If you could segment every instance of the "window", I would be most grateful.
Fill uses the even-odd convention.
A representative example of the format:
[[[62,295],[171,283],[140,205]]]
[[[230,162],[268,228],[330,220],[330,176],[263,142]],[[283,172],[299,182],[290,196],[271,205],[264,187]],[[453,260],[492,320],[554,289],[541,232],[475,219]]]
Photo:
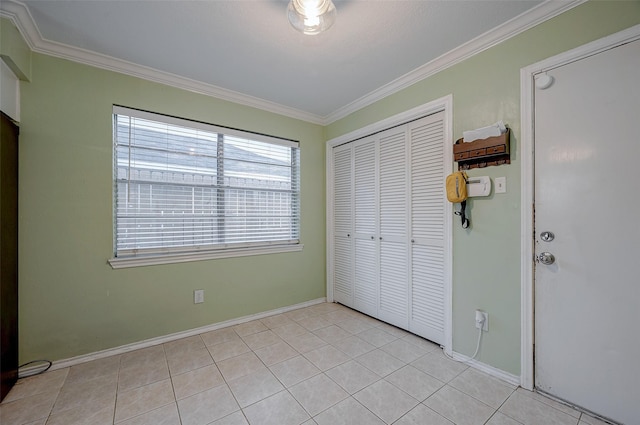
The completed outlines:
[[[287,250],[287,246],[299,245],[300,202],[299,197],[299,150],[297,142],[166,116],[114,106],[114,149],[115,259],[110,261],[113,267],[122,258],[164,257],[160,264],[173,255],[177,260],[242,255]]]

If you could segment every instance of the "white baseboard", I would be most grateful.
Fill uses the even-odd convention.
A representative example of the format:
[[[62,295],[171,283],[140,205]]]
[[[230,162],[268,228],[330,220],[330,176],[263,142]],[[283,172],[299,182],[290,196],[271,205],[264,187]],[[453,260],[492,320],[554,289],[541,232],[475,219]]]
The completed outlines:
[[[297,304],[233,319],[201,327],[149,339],[134,343],[99,351],[61,360],[54,361],[49,370],[56,370],[107,357],[121,354],[165,343],[184,338],[219,329],[271,316],[306,307],[326,302],[326,298],[324,297]],[[41,367],[24,368],[20,373],[19,378],[28,376]]]
[[[454,351],[452,354],[454,360],[464,362],[470,366],[483,372],[489,375],[516,386],[520,386],[520,376],[514,375],[502,370],[486,364],[476,360],[472,360],[467,356],[461,354]]]

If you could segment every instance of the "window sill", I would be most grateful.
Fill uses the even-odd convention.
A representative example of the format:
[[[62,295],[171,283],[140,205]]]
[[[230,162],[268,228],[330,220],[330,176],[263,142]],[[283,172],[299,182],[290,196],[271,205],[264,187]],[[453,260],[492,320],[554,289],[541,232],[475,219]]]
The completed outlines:
[[[215,251],[211,251],[196,253],[173,254],[118,258],[112,258],[107,261],[113,269],[137,267],[177,263],[216,259],[271,254],[295,252],[299,252],[303,250],[303,244],[296,244],[294,245],[287,245],[269,246],[245,248],[234,248]]]

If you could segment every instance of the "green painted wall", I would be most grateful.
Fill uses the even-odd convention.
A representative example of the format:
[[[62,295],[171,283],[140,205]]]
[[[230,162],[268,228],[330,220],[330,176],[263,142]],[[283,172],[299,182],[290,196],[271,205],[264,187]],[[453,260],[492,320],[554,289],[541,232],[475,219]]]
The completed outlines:
[[[506,176],[508,192],[484,198],[471,199],[467,207],[473,227],[465,231],[454,218],[453,289],[453,339],[455,351],[470,355],[475,351],[477,333],[474,320],[475,309],[481,309],[489,313],[489,332],[485,334],[478,360],[515,375],[520,374],[520,157],[520,69],[544,59],[640,23],[640,1],[599,1],[586,3],[467,60],[363,109],[325,128],[326,139],[331,139],[448,94],[453,94],[454,139],[461,137],[463,130],[481,127],[502,120],[512,128],[512,164],[469,171],[470,175]]]
[[[43,358],[54,360],[75,356],[315,299],[325,296],[325,251],[324,144],[323,127],[244,106],[48,56],[33,53],[32,82],[22,84],[22,111],[20,142],[20,266],[20,362]],[[106,263],[112,252],[112,104],[121,105],[299,140],[301,145],[302,252],[256,256],[114,270]],[[205,304],[193,304],[193,289],[205,289]]]
[[[19,79],[27,81],[31,78],[31,57],[32,53],[29,47],[20,34],[18,30],[10,20],[5,18],[0,18],[0,55],[5,62]]]

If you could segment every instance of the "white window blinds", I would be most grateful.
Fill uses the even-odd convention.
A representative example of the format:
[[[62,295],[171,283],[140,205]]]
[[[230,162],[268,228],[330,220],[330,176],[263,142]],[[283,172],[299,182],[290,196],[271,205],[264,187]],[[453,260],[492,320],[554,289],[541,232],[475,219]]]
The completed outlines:
[[[115,256],[123,257],[159,254],[200,252],[209,250],[232,249],[280,244],[298,244],[300,216],[299,187],[300,164],[298,143],[291,141],[120,107],[114,106],[114,150]]]

